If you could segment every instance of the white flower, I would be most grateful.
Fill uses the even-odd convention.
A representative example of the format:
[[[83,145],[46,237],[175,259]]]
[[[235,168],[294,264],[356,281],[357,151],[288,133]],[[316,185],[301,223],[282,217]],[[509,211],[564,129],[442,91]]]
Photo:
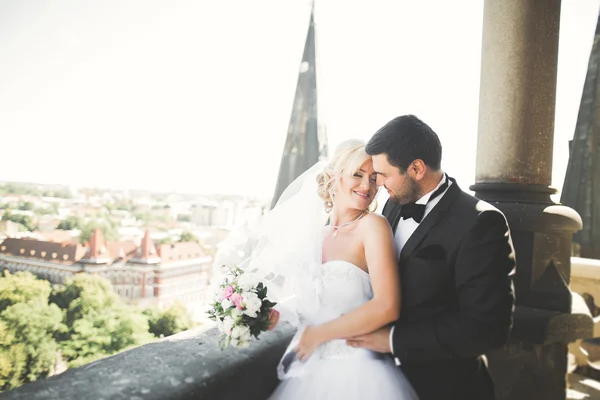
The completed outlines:
[[[220,328],[221,331],[226,334],[230,334],[232,331],[234,327],[236,320],[228,316],[227,315],[224,319]]]
[[[242,311],[240,311],[240,310],[236,308],[238,307],[230,309],[230,314],[232,319],[236,320],[242,316]]]
[[[232,302],[228,299],[224,299],[221,301],[221,305],[224,311],[225,310],[226,310],[232,306]]]
[[[254,288],[256,281],[254,275],[249,273],[243,273],[238,279],[237,283],[239,287],[240,288],[244,291],[248,291]]]
[[[260,309],[262,305],[262,302],[256,293],[252,292],[247,292],[243,294],[245,309],[243,313],[253,318],[256,318]]]
[[[231,334],[232,339],[236,339],[239,341],[249,341],[250,339],[250,330],[247,326],[243,325],[237,325],[232,329]]]

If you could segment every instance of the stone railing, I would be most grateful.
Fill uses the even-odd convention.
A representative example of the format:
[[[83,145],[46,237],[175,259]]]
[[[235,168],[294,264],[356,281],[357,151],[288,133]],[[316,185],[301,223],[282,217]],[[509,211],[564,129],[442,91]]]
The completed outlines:
[[[25,385],[0,395],[3,400],[77,400],[81,399],[98,400],[166,400],[231,399],[265,400],[277,384],[276,366],[293,334],[293,329],[283,322],[275,331],[265,333],[248,348],[240,350],[229,348],[222,351],[217,348],[217,329],[188,331],[67,371],[59,375]]]
[[[571,260],[571,274],[570,287],[572,291],[582,294],[587,293],[593,296],[596,301],[600,301],[600,260],[572,257]]]
[[[594,370],[600,371],[600,309],[595,302],[600,301],[600,260],[571,257],[571,273],[570,288],[574,294],[573,299],[573,303],[579,302],[579,307],[589,313],[593,320],[594,324],[592,337],[579,340],[569,345],[571,368],[573,370],[578,367],[588,367]]]

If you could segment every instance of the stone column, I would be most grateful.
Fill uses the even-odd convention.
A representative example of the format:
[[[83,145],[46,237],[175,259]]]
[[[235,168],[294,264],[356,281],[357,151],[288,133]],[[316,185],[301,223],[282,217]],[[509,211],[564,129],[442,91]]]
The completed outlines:
[[[569,287],[572,232],[581,229],[581,217],[570,208],[554,204],[549,196],[556,191],[550,187],[552,166],[558,42],[561,1],[557,0],[486,0],[484,8],[481,81],[476,172],[476,184],[471,187],[478,197],[495,205],[504,212],[510,225],[517,258],[515,285],[517,303],[512,339],[504,349],[487,355],[499,400],[542,400],[565,399],[566,392],[567,343],[591,333],[592,323],[588,315],[571,313],[571,295]]]

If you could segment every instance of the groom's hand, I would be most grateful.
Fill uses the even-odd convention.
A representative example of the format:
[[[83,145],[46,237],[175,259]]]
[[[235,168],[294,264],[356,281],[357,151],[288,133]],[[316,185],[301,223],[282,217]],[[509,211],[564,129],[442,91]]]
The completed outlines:
[[[350,347],[364,348],[372,350],[376,352],[383,353],[391,353],[390,342],[390,335],[391,327],[385,327],[369,334],[359,336],[347,339],[346,342]]]

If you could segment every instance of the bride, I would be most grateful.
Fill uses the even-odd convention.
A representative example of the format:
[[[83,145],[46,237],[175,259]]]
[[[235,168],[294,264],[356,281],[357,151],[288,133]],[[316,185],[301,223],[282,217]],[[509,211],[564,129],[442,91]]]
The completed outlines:
[[[400,286],[392,230],[384,217],[370,212],[377,190],[375,173],[362,141],[348,140],[339,145],[329,163],[318,163],[290,185],[282,195],[276,206],[252,232],[247,232],[251,255],[245,268],[265,281],[271,298],[279,303],[280,318],[299,328],[277,368],[280,383],[269,399],[389,399],[416,400],[417,396],[406,378],[389,357],[364,349],[347,346],[346,339],[372,332],[398,319],[401,305]]]

